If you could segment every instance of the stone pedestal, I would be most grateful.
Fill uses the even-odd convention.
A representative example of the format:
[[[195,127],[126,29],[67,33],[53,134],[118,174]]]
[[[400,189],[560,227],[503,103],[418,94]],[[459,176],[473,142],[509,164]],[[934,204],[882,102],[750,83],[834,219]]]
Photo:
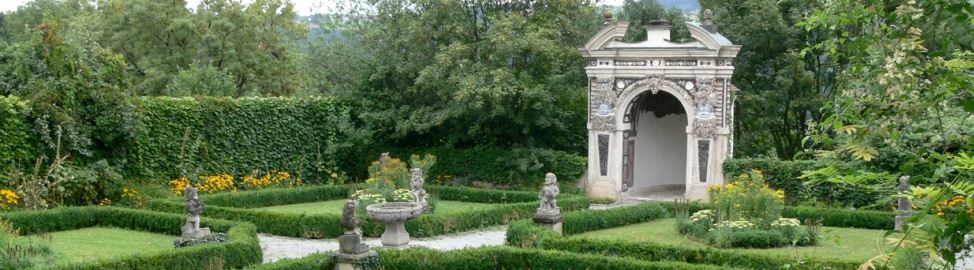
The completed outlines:
[[[419,204],[411,202],[393,202],[389,203],[377,204],[369,205],[366,210],[369,216],[385,223],[385,229],[381,239],[383,246],[388,247],[402,247],[408,245],[410,237],[405,228],[405,222],[418,216],[422,213],[424,207]]]
[[[207,236],[211,234],[210,229],[205,227],[203,228],[196,228],[195,223],[187,221],[182,228],[182,233],[181,237],[184,239],[199,239]]]
[[[377,264],[378,254],[374,251],[369,250],[363,253],[357,254],[347,254],[339,253],[332,256],[332,259],[335,264],[334,270],[357,270],[372,269],[368,266]]]
[[[560,235],[564,234],[563,233],[563,217],[560,212],[560,209],[549,210],[545,210],[539,209],[533,218],[533,221],[537,224],[544,227],[551,229]]]

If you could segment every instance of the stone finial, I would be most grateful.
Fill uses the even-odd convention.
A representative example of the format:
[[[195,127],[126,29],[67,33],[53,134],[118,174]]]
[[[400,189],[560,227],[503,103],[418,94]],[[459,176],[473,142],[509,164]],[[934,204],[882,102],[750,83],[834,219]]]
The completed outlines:
[[[709,9],[705,9],[703,12],[702,17],[701,27],[711,33],[716,33],[717,31],[717,27],[714,23],[714,15],[713,11]]]
[[[425,181],[424,177],[424,173],[422,169],[418,168],[412,168],[411,171],[411,186],[414,197],[414,201],[424,207],[424,211],[429,211],[429,206],[427,200],[427,193],[424,188]]]

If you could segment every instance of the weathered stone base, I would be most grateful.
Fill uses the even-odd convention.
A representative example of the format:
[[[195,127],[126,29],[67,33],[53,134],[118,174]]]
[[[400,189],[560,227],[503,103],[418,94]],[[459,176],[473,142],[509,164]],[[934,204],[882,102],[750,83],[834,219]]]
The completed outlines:
[[[225,233],[215,233],[213,234],[209,234],[205,236],[198,238],[183,238],[174,240],[174,246],[178,248],[183,247],[191,246],[206,243],[219,243],[227,241],[229,239]]]
[[[381,237],[381,243],[386,247],[400,247],[408,245],[410,239],[410,235],[406,230],[403,222],[388,222],[383,233]]]
[[[562,226],[563,222],[563,217],[560,212],[560,209],[550,210],[540,210],[540,208],[533,218],[533,221],[537,224],[544,227],[551,229],[561,235],[563,232]]]
[[[373,266],[378,263],[378,255],[374,250],[359,254],[347,254],[337,253],[332,256],[332,260],[335,264],[334,270],[359,270],[370,269],[372,268],[367,266]]]

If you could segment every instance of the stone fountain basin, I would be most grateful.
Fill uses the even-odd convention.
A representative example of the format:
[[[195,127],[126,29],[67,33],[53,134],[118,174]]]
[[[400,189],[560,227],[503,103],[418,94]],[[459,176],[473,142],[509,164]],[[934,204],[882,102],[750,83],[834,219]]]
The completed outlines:
[[[423,212],[423,206],[417,203],[411,202],[387,202],[389,203],[373,204],[366,207],[367,214],[372,218],[386,222],[403,222],[417,217]]]

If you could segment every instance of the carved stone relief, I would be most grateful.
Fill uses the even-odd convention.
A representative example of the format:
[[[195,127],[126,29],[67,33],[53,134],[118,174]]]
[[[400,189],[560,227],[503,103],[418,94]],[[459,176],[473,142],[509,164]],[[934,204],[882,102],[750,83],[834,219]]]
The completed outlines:
[[[614,110],[616,105],[617,99],[616,93],[612,89],[611,80],[599,79],[592,79],[590,85],[591,94],[590,101],[590,117],[592,124],[592,129],[596,130],[609,131],[614,129]]]

